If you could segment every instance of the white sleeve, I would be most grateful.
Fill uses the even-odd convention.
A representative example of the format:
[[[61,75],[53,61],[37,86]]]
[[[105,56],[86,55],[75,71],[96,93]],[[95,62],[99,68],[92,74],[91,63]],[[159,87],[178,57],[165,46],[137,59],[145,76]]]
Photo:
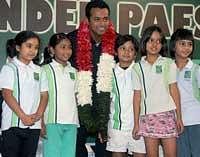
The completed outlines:
[[[140,74],[136,74],[138,73],[133,69],[132,77],[133,79],[133,90],[141,90],[142,88],[141,79],[139,75]]]
[[[176,79],[177,75],[177,67],[175,63],[173,62],[174,63],[170,64],[169,71],[169,81],[168,79],[169,83],[170,84],[177,82],[177,77]]]
[[[41,73],[40,86],[40,91],[43,92],[48,91],[48,81],[45,70],[43,69],[45,68],[42,68]]]
[[[0,88],[3,89],[3,88],[13,90],[14,86],[15,76],[14,71],[10,66],[6,65],[4,65],[1,70],[0,75]]]
[[[196,76],[198,88],[200,88],[200,65],[197,71]]]

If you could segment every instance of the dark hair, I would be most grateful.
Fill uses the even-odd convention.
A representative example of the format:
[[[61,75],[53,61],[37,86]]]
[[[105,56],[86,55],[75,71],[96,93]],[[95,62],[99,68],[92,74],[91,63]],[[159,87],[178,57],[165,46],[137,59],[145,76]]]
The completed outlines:
[[[110,16],[110,9],[107,3],[102,0],[94,0],[89,2],[88,2],[85,9],[85,14],[88,20],[90,20],[91,13],[91,9],[94,8],[98,8],[102,9],[106,8],[108,11]]]
[[[16,55],[17,57],[18,52],[16,51],[15,46],[16,46],[15,43],[14,39],[9,39],[8,41],[7,39],[6,46],[6,56],[10,57],[11,58],[15,57]]]
[[[43,54],[44,60],[42,64],[42,65],[47,64],[51,62],[52,62],[53,55],[52,57],[50,49],[51,46],[54,50],[57,44],[58,45],[62,40],[66,40],[66,39],[70,41],[66,34],[64,33],[57,33],[53,35],[52,35],[49,40],[48,46],[46,47],[45,48]]]
[[[22,31],[18,33],[14,39],[11,39],[7,40],[6,46],[7,56],[10,56],[8,57],[12,58],[18,55],[19,52],[17,51],[16,46],[21,46],[23,43],[32,38],[37,38],[40,45],[40,40],[39,36],[35,33],[31,31]],[[36,57],[33,60],[34,63],[37,64],[39,63],[39,52]]]
[[[193,47],[192,53],[191,53],[190,57],[191,57],[194,50],[194,38],[192,32],[187,29],[181,28],[178,29],[172,34],[169,45],[170,54],[173,59],[175,56],[175,52],[176,54],[175,50],[175,46],[177,41],[180,40],[188,40],[192,41]]]
[[[139,44],[136,38],[131,35],[125,34],[127,35],[118,35],[116,40],[115,43],[115,50],[117,53],[117,50],[120,46],[129,41],[131,41],[133,44],[134,48],[136,51],[137,52],[138,52],[139,46]]]
[[[159,53],[162,56],[167,56],[167,52],[168,48],[167,46],[167,42],[165,38],[164,34],[161,29],[161,28],[156,25],[152,25],[152,26],[147,27],[144,31],[141,38],[140,43],[139,51],[143,57],[144,56],[147,55],[146,49],[146,45],[149,40],[151,37],[153,33],[153,32],[157,32],[160,33],[161,39],[162,48],[161,49]]]

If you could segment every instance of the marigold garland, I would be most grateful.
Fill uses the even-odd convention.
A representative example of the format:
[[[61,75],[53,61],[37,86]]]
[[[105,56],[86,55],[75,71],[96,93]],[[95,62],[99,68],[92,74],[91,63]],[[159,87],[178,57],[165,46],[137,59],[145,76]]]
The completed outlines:
[[[101,44],[102,51],[100,56],[100,60],[98,64],[97,75],[97,82],[96,86],[98,94],[93,100],[96,105],[94,106],[96,109],[95,117],[91,116],[93,115],[92,111],[90,107],[88,107],[92,105],[92,94],[91,87],[93,82],[92,75],[92,71],[93,67],[92,62],[92,46],[90,32],[89,28],[89,24],[87,20],[82,21],[78,30],[77,39],[77,50],[76,61],[78,72],[78,79],[77,83],[78,89],[77,98],[79,106],[78,107],[80,120],[82,124],[86,127],[89,132],[94,132],[96,129],[100,132],[104,139],[107,135],[107,126],[109,117],[110,99],[110,93],[112,89],[112,69],[114,66],[114,47],[115,43],[116,35],[113,24],[110,21],[107,31],[102,35]]]
[[[79,27],[77,37],[77,49],[76,62],[78,70],[78,78],[81,76],[81,79],[78,79],[78,94],[77,93],[78,99],[78,101],[79,105],[84,106],[85,104],[89,104],[92,105],[91,95],[92,75],[92,67],[93,69],[92,60],[92,48],[90,32],[89,28],[89,24],[87,20],[83,20],[85,21],[82,21]],[[102,53],[100,57],[100,61],[98,65],[97,78],[97,91],[99,92],[103,91],[104,92],[111,92],[112,70],[113,65],[114,67],[114,46],[116,35],[112,22],[109,22],[109,25],[107,31],[103,34],[102,39]],[[84,73],[86,77],[87,78],[83,79],[84,75]]]

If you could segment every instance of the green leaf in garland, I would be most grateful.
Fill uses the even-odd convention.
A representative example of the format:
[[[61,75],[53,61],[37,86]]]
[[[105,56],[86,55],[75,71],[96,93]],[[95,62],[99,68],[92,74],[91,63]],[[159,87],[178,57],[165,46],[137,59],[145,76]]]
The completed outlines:
[[[83,106],[78,106],[78,112],[80,123],[80,124],[84,125],[89,133],[95,133],[96,131],[96,126],[95,121],[92,115],[91,105],[90,104],[86,104]]]
[[[97,116],[98,130],[101,134],[102,138],[105,139],[107,138],[107,133],[109,117],[110,109],[110,93],[108,92],[100,92],[98,95],[97,100],[98,104],[97,102]]]

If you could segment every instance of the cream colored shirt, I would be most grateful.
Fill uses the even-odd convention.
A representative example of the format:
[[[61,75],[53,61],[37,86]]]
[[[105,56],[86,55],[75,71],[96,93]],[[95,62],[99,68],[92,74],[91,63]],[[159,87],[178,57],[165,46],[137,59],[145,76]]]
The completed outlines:
[[[134,81],[133,86],[134,84],[134,90],[141,90],[142,92],[141,107],[141,113],[142,115],[147,114],[153,114],[168,111],[173,110],[176,108],[173,100],[169,92],[169,84],[175,83],[176,81],[176,68],[177,70],[175,63],[172,62],[169,66],[169,70],[167,76],[167,78],[163,78],[166,76],[163,74],[164,70],[164,64],[167,58],[159,56],[158,58],[153,65],[149,64],[145,59],[145,55],[141,60],[140,62],[143,70],[144,77],[145,87],[144,86],[142,75],[138,75],[138,74],[134,69]],[[146,89],[146,97],[145,95],[144,88]],[[146,114],[145,111],[145,106],[146,108]],[[166,81],[167,79],[167,85],[166,83],[165,79]]]
[[[33,114],[36,112],[39,105],[40,99],[40,93],[46,91],[48,91],[47,79],[46,79],[45,75],[43,75],[40,67],[36,65],[31,62],[27,65],[23,63],[20,61],[15,57],[12,62],[17,66],[19,74],[20,95],[20,106],[25,113],[29,115],[29,114]],[[1,71],[0,76],[0,88],[10,89],[10,90],[14,91],[15,74],[14,70],[9,66],[8,65],[4,65]],[[3,112],[2,113],[2,127],[1,125],[2,130],[6,130],[10,128],[11,127],[12,113],[13,113],[9,106],[4,101],[2,105]],[[37,129],[41,128],[40,124],[42,123],[39,121],[32,126],[29,126],[33,129]],[[18,128],[19,127],[21,128],[25,128],[29,127],[24,125],[20,119]],[[40,80],[38,80],[35,76],[36,73],[40,78]]]
[[[185,67],[181,70],[178,69],[177,82],[179,89],[181,97],[181,105],[183,122],[185,126],[194,125],[200,124],[200,115],[199,117],[200,111],[200,102],[195,98],[193,89],[192,68],[194,64],[191,60],[190,58],[189,60]],[[197,84],[196,84],[200,90],[200,69],[198,69],[195,73],[196,81],[197,79]]]
[[[55,113],[56,117],[56,123],[65,124],[75,124],[79,125],[78,116],[76,98],[75,100],[76,76],[76,72],[75,67],[74,69],[68,61],[67,65],[65,67],[61,64],[53,60],[53,62],[49,64],[52,66],[52,67],[55,74],[55,81],[57,82],[53,82],[51,83],[56,83],[56,97],[52,99],[56,99],[57,104],[56,109],[56,110],[52,111],[57,113]],[[48,112],[50,109],[48,105],[47,108],[46,112]],[[52,96],[50,92],[48,97]]]

